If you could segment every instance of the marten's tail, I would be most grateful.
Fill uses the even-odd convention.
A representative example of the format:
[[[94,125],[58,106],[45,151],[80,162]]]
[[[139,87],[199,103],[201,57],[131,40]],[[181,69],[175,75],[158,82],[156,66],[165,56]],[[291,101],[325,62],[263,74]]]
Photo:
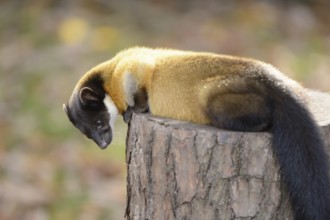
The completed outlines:
[[[295,218],[297,220],[330,220],[330,189],[329,168],[327,155],[325,151],[325,145],[323,141],[318,126],[305,106],[289,95],[281,98],[280,95],[275,98],[273,105],[272,129],[273,137],[273,148],[279,162],[282,179],[286,184]]]
[[[220,88],[209,97],[206,112],[212,124],[217,127],[231,130],[248,131],[259,131],[270,128],[273,135],[273,149],[279,163],[282,179],[286,185],[289,195],[296,220],[330,220],[330,186],[328,158],[325,149],[325,144],[322,139],[322,136],[316,123],[305,105],[295,98],[293,92],[286,88],[281,87],[281,81],[278,85],[275,80],[265,78],[261,79],[234,78],[226,80],[227,84]]]

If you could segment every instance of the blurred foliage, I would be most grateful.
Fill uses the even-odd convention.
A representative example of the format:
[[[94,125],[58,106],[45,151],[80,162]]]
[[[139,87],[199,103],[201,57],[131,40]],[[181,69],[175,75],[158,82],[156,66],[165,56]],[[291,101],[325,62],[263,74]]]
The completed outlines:
[[[274,64],[282,71],[309,87],[330,91],[330,28],[329,1],[322,0],[312,1],[305,0],[287,1],[231,1],[193,0],[189,1],[161,0],[122,1],[86,0],[65,1],[45,0],[21,0],[7,1],[1,0],[0,8],[0,219],[5,220],[27,219],[42,220],[56,220],[123,219],[125,200],[125,148],[126,126],[118,119],[113,145],[104,151],[99,150],[94,143],[84,137],[70,124],[62,110],[62,103],[66,102],[76,82],[82,74],[95,65],[112,57],[118,50],[137,45],[207,51],[253,57]]]

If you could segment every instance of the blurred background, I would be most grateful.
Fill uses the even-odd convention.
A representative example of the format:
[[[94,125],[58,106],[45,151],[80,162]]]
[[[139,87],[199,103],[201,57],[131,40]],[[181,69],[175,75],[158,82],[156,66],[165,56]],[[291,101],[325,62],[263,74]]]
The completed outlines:
[[[0,1],[0,220],[100,220],[104,219],[117,220],[124,219],[126,192],[125,142],[126,130],[121,117],[117,121],[114,143],[107,150],[101,150],[71,125],[62,109],[62,103],[67,101],[78,79],[89,69],[97,64],[110,58],[120,50],[132,46],[164,47],[221,53],[251,57],[272,63],[285,73],[308,87],[330,92],[330,2],[326,0],[283,0],[245,1],[231,0],[122,0],[118,1],[94,0],[24,0]]]

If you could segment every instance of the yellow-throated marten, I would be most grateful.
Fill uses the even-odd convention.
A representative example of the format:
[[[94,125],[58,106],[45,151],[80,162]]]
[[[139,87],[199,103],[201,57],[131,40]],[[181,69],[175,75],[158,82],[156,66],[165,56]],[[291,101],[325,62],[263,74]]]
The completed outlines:
[[[132,111],[141,112],[149,111],[154,115],[204,124],[209,124],[219,128],[240,131],[260,131],[269,130],[273,135],[273,149],[279,163],[282,179],[287,186],[292,206],[296,220],[330,220],[330,187],[328,159],[325,150],[325,145],[316,123],[304,103],[304,90],[295,82],[285,76],[271,65],[255,60],[215,54],[173,50],[142,48],[137,47],[120,52],[112,59],[93,68],[83,76],[76,86],[68,104],[63,106],[71,122],[84,134],[95,141],[101,148],[105,148],[111,143],[114,124],[115,119],[118,113],[124,116],[125,121],[129,121]]]

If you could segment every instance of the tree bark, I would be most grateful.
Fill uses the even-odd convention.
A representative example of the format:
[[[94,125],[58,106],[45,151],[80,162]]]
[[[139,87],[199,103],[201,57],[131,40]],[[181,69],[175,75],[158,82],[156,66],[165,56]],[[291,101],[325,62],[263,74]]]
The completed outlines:
[[[154,117],[149,115],[133,114],[128,131],[126,155],[127,169],[127,197],[126,218],[130,220],[203,220],[246,220],[250,219],[267,220],[288,220],[293,219],[290,205],[284,184],[281,183],[278,166],[271,147],[271,134],[265,132],[259,133],[235,132],[217,129],[213,127],[193,124],[186,122]],[[310,108],[318,122],[322,125],[322,129],[329,151],[330,147],[330,95],[311,91],[310,96]]]

